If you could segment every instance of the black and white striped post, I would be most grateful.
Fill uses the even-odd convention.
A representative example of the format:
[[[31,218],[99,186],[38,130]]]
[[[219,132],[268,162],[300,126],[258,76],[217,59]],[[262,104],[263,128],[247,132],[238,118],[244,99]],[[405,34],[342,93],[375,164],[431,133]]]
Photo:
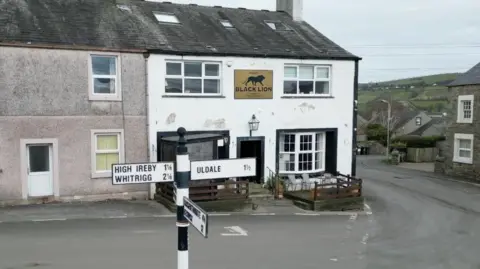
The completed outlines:
[[[189,197],[190,164],[187,146],[185,137],[186,129],[180,126],[177,131],[179,137],[178,141],[176,157],[176,177],[175,175],[176,191],[177,219],[176,225],[178,228],[178,242],[177,269],[189,269],[188,241],[188,230],[189,222],[184,216],[184,197]]]

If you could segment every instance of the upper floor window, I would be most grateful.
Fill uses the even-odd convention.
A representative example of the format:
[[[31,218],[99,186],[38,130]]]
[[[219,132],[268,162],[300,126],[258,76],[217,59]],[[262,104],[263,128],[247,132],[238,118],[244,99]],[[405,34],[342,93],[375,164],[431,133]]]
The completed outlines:
[[[221,72],[219,63],[211,62],[166,62],[165,94],[199,95],[220,95],[220,90]]]
[[[420,117],[416,117],[415,120],[416,125],[419,126],[422,124],[422,118]]]
[[[116,101],[121,100],[119,62],[119,55],[91,54],[89,60],[89,89],[89,100]]]
[[[279,165],[279,169],[280,173],[306,173],[324,171],[325,163],[325,132],[320,132],[318,133],[285,133],[280,136]]]
[[[474,99],[474,95],[460,95],[458,98],[458,102],[457,107],[458,105],[457,118],[457,122],[460,123],[472,123],[473,121],[473,113]]]
[[[311,95],[326,96],[331,94],[331,66],[315,65],[288,65],[284,67],[284,95]]]

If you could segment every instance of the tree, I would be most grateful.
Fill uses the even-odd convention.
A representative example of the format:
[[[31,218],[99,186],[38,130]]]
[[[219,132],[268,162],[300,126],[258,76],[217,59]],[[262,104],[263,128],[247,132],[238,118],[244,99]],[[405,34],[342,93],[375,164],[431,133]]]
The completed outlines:
[[[390,124],[388,124],[389,119],[388,118],[388,112],[384,111],[383,111],[379,113],[377,118],[379,123],[382,126],[386,129],[389,128],[390,134],[392,134],[392,130],[394,130],[397,126],[399,122],[399,117],[394,116],[393,113],[390,115]]]
[[[387,136],[387,131],[385,127],[384,127],[380,124],[368,124],[366,127],[366,131],[367,139],[369,140],[378,141],[384,144],[385,144]]]

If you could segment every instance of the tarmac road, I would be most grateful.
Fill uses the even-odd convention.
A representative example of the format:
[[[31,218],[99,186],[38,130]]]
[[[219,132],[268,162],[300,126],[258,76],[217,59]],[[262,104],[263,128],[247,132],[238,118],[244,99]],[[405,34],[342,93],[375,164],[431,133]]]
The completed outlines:
[[[212,217],[209,229],[209,238],[205,239],[190,225],[190,268],[198,269],[293,268],[337,268],[342,269],[365,268],[365,244],[362,243],[368,223],[366,215],[342,216],[246,216]],[[48,269],[83,269],[87,268],[104,269],[123,268],[148,269],[157,268],[161,269],[176,268],[177,233],[174,218],[134,218],[130,219],[107,219],[4,223],[0,225],[0,269],[11,269],[36,267]],[[226,236],[221,233],[230,233],[225,227],[238,226],[248,234],[244,236]]]
[[[303,269],[311,268],[368,269],[480,269],[480,188],[471,184],[436,178],[433,174],[418,172],[380,164],[377,158],[359,157],[358,175],[364,179],[364,192],[369,210],[364,214],[305,216],[294,212],[290,215],[272,215],[268,216],[250,215],[215,216],[210,218],[209,238],[204,240],[191,225],[190,232],[190,269],[244,269],[248,268]],[[138,269],[165,268],[176,268],[177,231],[174,217],[151,217],[150,211],[139,212],[139,205],[126,210],[120,203],[117,210],[111,214],[126,218],[110,219],[110,213],[101,219],[81,219],[88,210],[63,221],[26,221],[25,212],[36,218],[46,215],[41,212],[56,212],[52,217],[59,217],[62,207],[30,207],[18,210],[12,209],[1,211],[5,215],[0,223],[0,269],[19,269],[36,267],[48,269],[78,269],[82,268],[109,269],[133,268]],[[230,233],[225,227],[238,226],[247,236],[229,236],[221,234]]]
[[[410,268],[435,269],[449,268],[456,269],[480,269],[480,188],[467,183],[455,182],[437,178],[432,174],[407,170],[380,164],[374,159],[368,157],[361,160],[357,171],[359,176],[365,179],[364,188],[364,193],[373,212],[373,231],[369,236],[366,255],[367,259],[367,268],[377,268],[406,269]]]

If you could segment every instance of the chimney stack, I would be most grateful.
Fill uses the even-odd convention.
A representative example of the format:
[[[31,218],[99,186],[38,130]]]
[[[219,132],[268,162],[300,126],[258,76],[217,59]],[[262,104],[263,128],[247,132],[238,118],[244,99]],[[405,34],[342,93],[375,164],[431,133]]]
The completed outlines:
[[[291,15],[294,21],[303,21],[302,15],[303,11],[303,0],[276,0],[276,10],[279,11],[283,11]]]

